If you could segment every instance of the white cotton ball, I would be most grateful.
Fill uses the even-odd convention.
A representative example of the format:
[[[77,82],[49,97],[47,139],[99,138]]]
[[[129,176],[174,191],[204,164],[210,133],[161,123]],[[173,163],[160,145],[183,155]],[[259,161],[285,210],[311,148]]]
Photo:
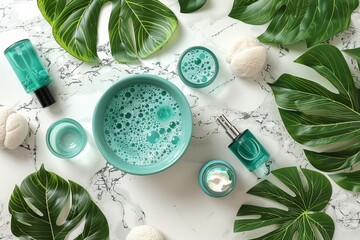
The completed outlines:
[[[21,115],[17,113],[13,110],[9,108],[1,108],[0,111],[0,149],[6,148],[10,149],[14,149],[18,147],[25,139],[28,133],[28,123],[26,119]]]
[[[126,240],[164,240],[164,239],[160,231],[159,231],[155,228],[151,226],[145,225],[141,225],[133,228],[129,233],[126,238]]]
[[[242,36],[235,42],[229,50],[226,60],[230,63],[233,56],[236,52],[240,52],[254,47],[260,46],[260,43],[258,39],[252,36]]]

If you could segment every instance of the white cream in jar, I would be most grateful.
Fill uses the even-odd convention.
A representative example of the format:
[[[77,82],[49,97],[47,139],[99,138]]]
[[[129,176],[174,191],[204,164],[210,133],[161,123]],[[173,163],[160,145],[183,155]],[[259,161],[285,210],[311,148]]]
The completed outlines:
[[[209,171],[209,173],[207,175],[207,184],[210,189],[215,192],[222,192],[228,190],[232,183],[232,181],[228,173],[225,169],[221,168],[216,168]]]

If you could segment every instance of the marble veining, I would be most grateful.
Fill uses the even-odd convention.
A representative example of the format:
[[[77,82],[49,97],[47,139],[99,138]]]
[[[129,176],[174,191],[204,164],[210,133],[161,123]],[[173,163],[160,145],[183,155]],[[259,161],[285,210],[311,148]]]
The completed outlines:
[[[251,129],[270,151],[273,160],[267,166],[268,170],[280,167],[294,165],[313,169],[306,159],[301,146],[289,136],[281,120],[268,83],[273,83],[281,74],[292,70],[296,76],[300,70],[295,69],[296,64],[292,62],[306,50],[304,42],[292,47],[265,45],[268,55],[267,63],[259,74],[249,79],[238,79],[231,72],[225,60],[226,47],[242,34],[259,35],[265,27],[252,27],[225,16],[226,7],[220,11],[215,11],[222,3],[210,1],[206,8],[191,15],[179,14],[178,3],[173,0],[162,1],[176,13],[180,23],[178,39],[174,39],[158,53],[138,63],[120,64],[112,59],[109,43],[101,43],[98,47],[98,54],[102,62],[95,64],[84,63],[72,57],[57,44],[51,33],[51,28],[38,12],[35,0],[2,0],[0,4],[0,34],[5,34],[12,30],[21,30],[27,33],[36,47],[54,81],[50,88],[57,101],[57,106],[50,110],[40,108],[37,99],[18,90],[15,103],[5,90],[6,84],[5,79],[0,79],[0,106],[11,105],[28,119],[30,131],[24,143],[15,151],[0,152],[0,159],[5,159],[3,165],[17,163],[19,168],[24,164],[22,177],[39,169],[42,163],[61,176],[69,171],[77,171],[71,164],[52,157],[44,144],[44,135],[49,124],[58,118],[68,116],[78,119],[87,125],[87,131],[91,136],[92,105],[111,84],[126,76],[134,74],[153,74],[165,78],[179,87],[187,97],[193,113],[193,129],[192,142],[195,146],[189,149],[181,161],[169,170],[155,176],[139,177],[124,173],[116,169],[99,157],[99,163],[87,167],[92,170],[90,178],[82,177],[81,173],[67,177],[72,180],[83,181],[84,186],[106,215],[110,224],[111,240],[123,240],[132,226],[146,223],[159,227],[169,240],[187,239],[192,240],[225,240],[245,239],[243,234],[232,234],[232,225],[236,212],[246,197],[245,188],[241,186],[233,196],[220,201],[215,201],[204,196],[197,185],[196,176],[198,170],[206,159],[201,157],[201,148],[209,144],[214,144],[207,156],[228,158],[236,164],[226,148],[226,144],[231,142],[224,131],[216,122],[216,117],[224,113],[239,130]],[[219,58],[220,68],[219,76],[211,86],[200,90],[189,88],[180,81],[176,67],[182,50],[194,45],[203,45],[212,49]],[[355,239],[360,232],[360,199],[358,194],[347,192],[334,185],[333,195],[326,210],[333,218],[336,225],[335,239],[341,239],[344,232]],[[360,9],[353,13],[351,27],[343,33],[328,41],[341,49],[358,47]],[[15,239],[10,232],[10,216],[7,210],[9,194],[0,195],[0,240]],[[356,84],[360,86],[360,74],[356,61],[347,57],[347,61],[351,64]],[[225,222],[217,229],[212,226],[203,226],[202,220],[213,223],[219,216]],[[245,187],[250,188],[260,180],[244,171],[243,174],[252,181]],[[21,10],[30,8],[35,11],[24,16],[18,15]],[[0,180],[1,184],[7,184],[6,175],[1,175]],[[13,176],[11,182],[20,183],[22,178]],[[6,192],[11,194],[14,184],[6,188]],[[317,77],[313,72],[305,73],[310,77]],[[225,1],[227,8],[231,7],[231,1]],[[191,209],[199,202],[203,203],[195,209]],[[218,149],[219,141],[225,149]],[[6,81],[17,81],[15,78]],[[181,180],[187,187],[181,185]],[[239,163],[237,168],[242,169]]]

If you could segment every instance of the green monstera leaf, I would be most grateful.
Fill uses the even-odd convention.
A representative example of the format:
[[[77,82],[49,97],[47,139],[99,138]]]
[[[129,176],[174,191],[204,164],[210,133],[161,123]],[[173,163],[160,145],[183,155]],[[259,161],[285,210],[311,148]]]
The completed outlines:
[[[288,45],[296,43],[304,39],[309,47],[325,41],[348,28],[350,21],[351,13],[356,9],[359,4],[358,0],[266,0],[235,0],[229,16],[249,24],[257,25],[261,25],[271,21],[266,31],[258,37],[261,42],[268,43],[274,43]]]
[[[41,169],[25,178],[21,184],[20,187],[16,186],[12,194],[9,204],[9,211],[12,215],[11,224],[12,233],[16,236],[22,239],[26,239],[47,240],[51,239],[62,240],[83,221],[86,222],[83,231],[75,238],[76,240],[87,239],[109,239],[109,229],[107,221],[105,217],[101,211],[91,199],[89,195],[83,187],[71,181],[67,181],[55,174],[45,170],[43,165]],[[63,214],[67,212],[67,215]]]
[[[171,37],[178,25],[177,19],[173,12],[163,4],[157,0],[69,0],[38,0],[38,6],[42,14],[52,27],[54,36],[57,42],[67,51],[75,57],[83,61],[90,62],[99,62],[97,54],[97,36],[99,16],[102,7],[108,2],[112,2],[112,10],[108,28],[111,51],[114,59],[120,62],[128,62],[147,57],[161,48]]]
[[[350,173],[346,170],[354,168],[360,161],[360,90],[356,88],[351,72],[341,52],[334,46],[324,44],[313,47],[295,61],[296,62],[312,68],[332,84],[336,88],[337,92],[333,92],[322,86],[314,81],[307,80],[299,77],[287,74],[282,75],[274,84],[270,84],[275,96],[276,103],[278,104],[281,117],[288,132],[294,140],[312,149],[304,151],[307,158],[313,166],[320,170],[328,172],[338,172],[331,176],[339,185],[348,190],[360,192],[360,170]],[[354,52],[360,59],[360,52]]]
[[[300,176],[299,171],[296,167],[290,167],[273,171],[272,174],[293,192],[290,194],[268,180],[264,180],[249,190],[249,194],[268,199],[274,201],[283,205],[287,210],[278,208],[249,205],[242,205],[237,214],[241,219],[235,221],[234,226],[234,232],[240,232],[249,231],[272,225],[278,226],[275,230],[255,239],[260,240],[289,239],[310,240],[321,239],[328,240],[332,239],[334,231],[334,223],[330,216],[323,212],[329,201],[332,194],[332,188],[328,179],[320,173],[311,170],[301,169],[304,179]],[[318,238],[318,232],[322,238]]]
[[[180,8],[181,13],[190,13],[195,11],[199,9],[205,4],[207,0],[179,0]]]

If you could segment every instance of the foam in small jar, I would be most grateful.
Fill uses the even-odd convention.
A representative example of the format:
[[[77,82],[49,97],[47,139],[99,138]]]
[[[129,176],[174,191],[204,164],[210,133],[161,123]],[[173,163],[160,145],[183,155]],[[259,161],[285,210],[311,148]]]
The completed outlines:
[[[216,64],[214,59],[212,55],[208,52],[204,50],[200,49],[195,49],[197,50],[192,50],[186,53],[182,59],[183,64],[181,66],[182,73],[185,78],[190,82],[197,84],[202,84],[208,81],[213,78],[216,73]]]

